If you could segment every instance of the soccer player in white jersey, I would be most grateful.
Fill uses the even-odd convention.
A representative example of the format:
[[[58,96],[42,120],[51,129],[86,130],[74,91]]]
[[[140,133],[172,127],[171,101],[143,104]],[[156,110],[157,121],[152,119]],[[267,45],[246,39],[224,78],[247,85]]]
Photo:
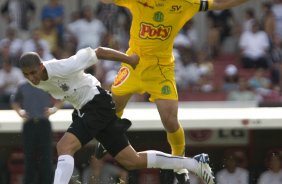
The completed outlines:
[[[20,67],[24,75],[31,84],[50,93],[54,98],[68,101],[73,105],[74,109],[72,116],[72,123],[57,144],[58,161],[54,179],[54,184],[67,184],[70,180],[74,167],[74,161],[73,154],[92,139],[96,138],[119,163],[129,170],[133,169],[150,168],[173,169],[186,169],[197,174],[201,178],[208,184],[214,184],[214,178],[210,167],[208,163],[209,159],[207,154],[201,154],[191,158],[174,156],[157,151],[150,151],[136,152],[129,142],[125,134],[126,130],[130,127],[131,123],[128,119],[121,119],[116,116],[115,104],[112,100],[111,94],[100,87],[100,82],[92,75],[84,73],[84,69],[98,62],[99,59],[111,60],[126,63],[130,65],[134,70],[139,61],[139,56],[135,55],[127,55],[121,52],[108,48],[101,47],[94,49],[88,47],[80,50],[74,55],[68,58],[59,60],[55,59],[43,62],[37,53],[31,52],[24,53],[20,59]]]

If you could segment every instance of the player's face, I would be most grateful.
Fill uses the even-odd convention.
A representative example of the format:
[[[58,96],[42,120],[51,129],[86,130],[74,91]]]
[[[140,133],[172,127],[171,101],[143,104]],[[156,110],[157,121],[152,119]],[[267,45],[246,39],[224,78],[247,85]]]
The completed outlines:
[[[22,68],[23,76],[24,74],[25,78],[29,80],[32,84],[37,85],[40,83],[42,75],[42,65],[32,65],[34,66],[26,67]]]

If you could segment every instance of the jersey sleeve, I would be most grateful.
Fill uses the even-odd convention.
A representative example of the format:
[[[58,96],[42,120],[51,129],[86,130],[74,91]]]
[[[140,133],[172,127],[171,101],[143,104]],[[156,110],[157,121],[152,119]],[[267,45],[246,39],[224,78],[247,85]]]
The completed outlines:
[[[95,52],[92,48],[88,47],[88,48],[81,49],[74,55],[69,58],[60,60],[53,60],[46,62],[48,63],[43,63],[47,70],[48,74],[49,77],[56,76],[63,76],[78,72],[83,71],[87,68],[97,63],[98,59]]]

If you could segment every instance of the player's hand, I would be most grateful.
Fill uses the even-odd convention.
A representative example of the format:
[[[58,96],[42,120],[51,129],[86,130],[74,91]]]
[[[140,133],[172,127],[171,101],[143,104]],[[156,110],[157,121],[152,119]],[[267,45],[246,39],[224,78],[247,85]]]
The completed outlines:
[[[139,63],[139,59],[140,59],[138,55],[137,54],[134,54],[129,56],[131,58],[131,62],[129,63],[134,70]]]
[[[18,115],[23,119],[25,120],[28,119],[28,113],[24,110],[22,109],[18,111]]]
[[[45,116],[48,117],[53,114],[57,112],[58,110],[58,108],[56,107],[52,107],[50,108],[46,108],[45,111]]]

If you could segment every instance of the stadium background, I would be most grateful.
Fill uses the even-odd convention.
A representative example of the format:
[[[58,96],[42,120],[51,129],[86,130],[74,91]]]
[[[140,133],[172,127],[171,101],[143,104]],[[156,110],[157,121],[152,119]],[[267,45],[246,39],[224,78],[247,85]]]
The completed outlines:
[[[219,171],[223,166],[223,157],[231,152],[235,152],[240,157],[240,161],[241,166],[247,168],[250,172],[250,184],[255,184],[260,173],[265,170],[265,157],[269,150],[276,149],[282,151],[282,146],[281,142],[282,138],[281,129],[282,126],[270,127],[251,128],[243,126],[247,119],[241,119],[242,125],[238,129],[231,126],[212,128],[207,124],[203,124],[208,127],[194,127],[189,132],[189,124],[185,128],[187,140],[187,157],[202,152],[206,152],[210,155],[215,172]],[[15,181],[22,176],[22,150],[19,130],[4,131],[2,124],[9,120],[0,118],[0,183],[6,184],[9,180],[11,184],[13,179]],[[186,91],[180,93],[183,97],[181,105],[187,105],[191,108],[202,109],[202,116],[205,116],[205,109],[214,108],[234,108],[264,106],[280,106],[280,103],[266,103],[262,104],[251,102],[240,102],[236,103],[230,102],[216,102],[223,99],[218,94],[209,96],[204,94],[186,98]],[[152,149],[156,149],[169,152],[169,146],[166,142],[166,135],[162,128],[154,128],[150,129],[150,124],[144,128],[138,128],[131,130],[128,134],[132,144],[137,150]],[[60,2],[64,5],[65,13],[64,22],[66,25],[69,21],[69,16],[73,11],[77,11],[85,5],[89,5],[95,9],[97,1],[83,0],[63,0]],[[221,64],[217,66],[218,73],[222,73],[226,65],[237,61],[236,54],[232,45],[232,40],[223,47],[225,55],[217,59]],[[199,37],[197,48],[200,49],[205,43],[207,32],[206,18],[205,13],[199,13],[194,19],[195,26],[200,36]],[[76,164],[78,169],[82,170],[88,163],[95,141],[93,142],[76,154]],[[234,15],[239,22],[243,20],[244,10],[248,7],[253,7],[259,16],[260,10],[260,5],[263,0],[253,1],[232,9]],[[155,179],[158,174],[154,169],[148,171],[140,171],[132,172],[132,175],[136,180],[132,182],[146,183],[146,179],[140,180],[141,176],[147,178],[147,182]],[[31,28],[36,27],[40,24],[40,20],[39,16],[41,7],[49,1],[43,0],[41,1],[33,1],[36,6],[36,15],[34,21],[31,25]],[[0,33],[0,38],[4,38],[7,25],[1,16]],[[62,130],[58,130],[54,129],[54,145],[62,134]],[[4,114],[9,111],[0,109],[0,117],[4,117]],[[134,104],[139,102],[131,102],[129,108],[139,107]],[[145,104],[143,108],[151,108],[151,105]],[[258,119],[251,123],[259,123],[261,119]],[[0,7],[4,2],[4,0],[0,0]],[[20,124],[17,124],[15,129],[19,128]],[[227,124],[232,122],[225,121]],[[185,112],[189,113],[189,109]],[[228,61],[223,64],[227,59]]]

